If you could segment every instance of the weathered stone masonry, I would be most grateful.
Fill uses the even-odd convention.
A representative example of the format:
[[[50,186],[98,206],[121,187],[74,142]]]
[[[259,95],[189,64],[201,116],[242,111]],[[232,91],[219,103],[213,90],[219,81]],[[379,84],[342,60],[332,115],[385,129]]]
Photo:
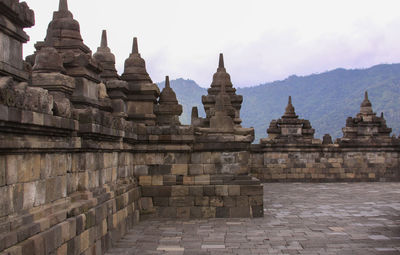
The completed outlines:
[[[36,52],[22,61],[22,46],[29,38],[23,29],[34,25],[34,15],[27,5],[16,0],[0,0],[0,254],[102,254],[131,227],[141,219],[152,217],[203,218],[218,217],[263,217],[263,191],[260,181],[294,181],[399,180],[399,139],[389,136],[391,129],[386,127],[385,119],[374,114],[367,93],[359,114],[347,120],[343,137],[334,142],[327,134],[322,141],[313,137],[314,132],[309,121],[299,119],[290,100],[283,118],[271,122],[267,138],[253,145],[254,129],[241,127],[240,110],[243,99],[236,91],[225,68],[222,54],[208,94],[202,98],[206,114],[204,118],[199,117],[195,107],[192,111],[192,125],[183,125],[178,121],[182,110],[167,76],[165,88],[161,92],[146,71],[145,61],[140,54],[137,39],[133,39],[132,52],[125,62],[124,72],[120,77],[115,68],[115,57],[108,46],[106,30],[102,33],[100,46],[94,54],[83,42],[78,21],[74,20],[66,0],[60,0],[59,7],[49,24],[45,41],[35,43]]]
[[[354,118],[349,117],[346,122],[346,126],[343,130],[344,136],[333,143],[329,134],[325,135],[322,141],[313,137],[314,132],[308,120],[297,119],[290,97],[286,111],[281,119],[272,121],[267,131],[269,138],[261,139],[260,144],[251,146],[251,171],[253,175],[266,182],[281,181],[311,181],[396,181],[400,180],[399,159],[399,139],[395,137],[389,137],[391,129],[387,127],[383,115],[379,117],[374,113],[366,91],[364,100],[361,104],[360,113]]]

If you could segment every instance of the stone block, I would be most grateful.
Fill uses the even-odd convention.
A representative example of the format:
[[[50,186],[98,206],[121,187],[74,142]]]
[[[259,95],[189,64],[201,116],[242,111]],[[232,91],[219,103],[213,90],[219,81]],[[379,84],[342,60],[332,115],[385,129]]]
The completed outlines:
[[[20,163],[23,159],[23,156],[21,155],[7,155],[6,161],[7,159],[6,166],[6,179],[7,185],[9,185],[17,183],[18,179],[18,170]]]
[[[153,200],[155,206],[165,207],[169,206],[169,198],[167,197],[154,197]]]
[[[171,174],[178,175],[187,175],[188,173],[188,164],[174,164],[172,165]]]
[[[170,201],[169,202],[170,206],[175,207],[189,207],[194,206],[194,197],[190,197],[189,196],[185,197],[170,197]]]
[[[27,239],[29,240],[26,240],[19,244],[20,248],[21,246],[22,254],[27,254],[31,253],[34,249],[34,241],[31,239]]]
[[[10,109],[6,106],[1,104],[0,107],[0,120],[4,121],[8,121],[9,111],[8,109]]]
[[[215,164],[204,164],[204,166],[203,170],[204,174],[208,174],[213,175],[211,174],[216,174],[217,170],[216,172],[216,168]]]
[[[237,198],[236,196],[236,201],[237,207],[248,207],[249,205],[249,197],[247,196],[238,196]]]
[[[244,185],[240,187],[240,191],[242,196],[250,196],[263,195],[263,189],[262,185]]]
[[[1,245],[0,246],[3,245],[3,249],[5,247],[10,247],[16,244],[17,244],[18,240],[17,232],[15,231],[11,232],[6,233],[2,238],[0,238],[3,241],[0,241]]]
[[[80,241],[80,246],[79,253],[81,253],[88,249],[89,247],[89,230],[84,231],[79,237]]]
[[[158,209],[158,213],[160,217],[165,218],[176,218],[177,212],[177,208],[175,207],[161,207],[159,208]]]
[[[170,197],[171,195],[171,186],[143,186],[142,189],[142,196],[147,197],[145,196],[156,197]]]
[[[139,207],[141,211],[149,212],[153,210],[153,201],[151,197],[142,197],[141,199],[140,197],[139,203]]]
[[[85,214],[81,214],[76,217],[76,236],[78,236],[85,230],[86,222],[86,216]]]
[[[264,215],[263,207],[262,205],[258,205],[256,206],[251,206],[251,217],[263,217]]]
[[[4,187],[0,187],[0,217],[3,217],[8,215],[12,213],[13,211],[13,203],[14,199],[13,196],[12,187],[10,186],[2,186]],[[23,194],[18,194],[19,196]]]
[[[223,200],[222,197],[218,196],[212,196],[214,197],[210,197],[209,202],[211,207],[221,207],[225,204],[223,204]]]
[[[36,187],[36,191],[34,199],[34,206],[37,206],[45,204],[46,200],[46,181],[39,181],[35,183]]]
[[[223,206],[226,207],[236,207],[236,198],[234,197],[229,196],[225,196],[221,198],[223,198]]]
[[[192,196],[203,196],[203,186],[190,186],[189,189],[189,195]]]
[[[67,242],[67,255],[79,255],[80,245],[80,238],[81,237],[77,236],[76,237]]]
[[[40,166],[41,162],[40,158],[40,154],[24,154],[21,162],[17,162],[18,165],[17,170],[18,182],[29,182],[37,180],[41,179],[40,178],[40,172],[41,168]]]
[[[144,165],[138,165],[134,166],[134,175],[137,176],[144,176],[149,175],[148,166]]]
[[[212,163],[212,159],[211,154],[213,153],[209,152],[202,152],[201,155],[201,163],[204,164],[208,164]]]
[[[184,186],[178,185],[180,186],[172,186],[171,189],[171,196],[175,197],[184,196],[188,196],[189,194],[189,188],[188,186]]]
[[[224,174],[234,174],[236,175],[241,173],[241,168],[240,164],[236,163],[234,164],[223,164],[221,168],[221,173]]]
[[[191,162],[193,164],[201,164],[202,162],[202,158],[201,153],[197,152],[198,153],[194,152],[196,153],[191,153],[190,163]]]
[[[223,152],[221,155],[221,163],[224,164],[231,164],[236,163],[236,160],[235,153],[227,152]]]
[[[259,206],[261,205],[262,207],[263,203],[263,196],[250,196],[249,199],[249,205],[252,206]]]
[[[61,191],[62,186],[62,182],[61,177],[56,177],[52,178],[46,179],[45,183],[46,187],[46,203],[48,203],[56,200],[62,197],[62,189]]]
[[[68,246],[66,242],[65,244],[64,244],[57,249],[56,254],[57,255],[63,255],[67,254]]]
[[[209,185],[210,183],[210,175],[199,175],[195,176],[195,185]]]
[[[195,181],[194,176],[183,176],[183,185],[194,185],[195,183]]]
[[[15,184],[17,185],[9,186],[9,187],[13,189],[12,192],[12,206],[14,212],[19,212],[23,207],[23,184]]]
[[[215,192],[216,196],[228,196],[228,185],[216,185],[215,188]]]
[[[231,196],[240,196],[240,185],[228,185],[228,195]]]
[[[249,218],[251,216],[250,207],[248,206],[246,207],[234,207],[230,208],[230,217],[235,218]]]
[[[197,219],[202,218],[202,207],[191,207],[190,210],[190,218],[195,218]]]
[[[151,175],[164,175],[171,174],[171,165],[150,165],[148,171],[150,176]]]
[[[189,174],[192,175],[202,175],[204,173],[203,164],[189,164]]]
[[[206,207],[210,206],[210,198],[206,196],[196,196],[195,199],[195,206],[206,206]]]
[[[4,251],[1,255],[23,255],[22,251],[22,247],[20,246],[15,246],[11,247]]]
[[[216,208],[214,207],[201,207],[201,217],[204,218],[215,218],[216,214]]]
[[[155,186],[159,186],[163,185],[163,176],[161,175],[153,175],[155,176],[151,176],[151,185]]]
[[[28,182],[30,183],[24,183],[23,192],[23,209],[27,210],[33,207],[35,201],[36,191],[36,183],[32,182]]]
[[[44,242],[45,252],[44,254],[50,254],[54,252],[57,247],[56,244],[56,233],[54,228],[53,228],[43,233],[43,238]]]
[[[226,207],[217,207],[216,210],[216,218],[229,218],[230,216],[230,209]]]
[[[190,208],[192,207],[178,207],[176,210],[176,215],[178,219],[189,219],[190,217]]]
[[[177,183],[177,176],[175,175],[164,175],[163,178],[163,185],[176,185]],[[183,183],[183,177],[182,179],[182,185]]]
[[[6,156],[0,156],[0,187],[5,186],[6,184]]]
[[[78,190],[83,191],[88,190],[89,188],[89,174],[86,170],[85,172],[79,172],[78,175]]]
[[[45,254],[45,244],[42,235],[36,235],[30,238],[33,242],[34,246],[33,251],[34,254]]]
[[[152,176],[139,176],[139,185],[143,186],[147,186],[152,185]]]
[[[221,159],[222,153],[220,152],[212,152],[211,155],[211,163],[214,164],[219,164],[221,163]]]
[[[203,195],[206,196],[215,196],[215,185],[206,185],[208,186],[204,186],[203,189]]]
[[[69,238],[71,239],[75,237],[77,232],[77,225],[76,223],[77,221],[75,217],[67,219],[67,223],[69,224],[68,230],[69,228]]]
[[[94,226],[95,226],[96,222],[96,215],[95,211],[96,212],[94,208],[91,209],[87,212],[85,214],[86,222],[85,220],[86,225],[85,223],[85,229],[88,229]],[[118,205],[117,206],[118,208]]]

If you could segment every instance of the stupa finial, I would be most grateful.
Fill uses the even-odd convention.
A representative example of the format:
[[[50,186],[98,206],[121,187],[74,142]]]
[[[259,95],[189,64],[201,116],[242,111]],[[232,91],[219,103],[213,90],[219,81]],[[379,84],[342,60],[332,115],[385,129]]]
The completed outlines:
[[[133,38],[132,53],[136,53],[137,54],[139,53],[138,48],[138,46],[137,37],[135,37]]]
[[[292,101],[291,96],[289,96],[288,101],[288,103],[285,109],[285,113],[284,113],[283,117],[292,117],[296,118],[297,116],[295,112],[294,106],[292,105]]]
[[[68,11],[68,4],[67,0],[60,0],[59,3],[59,11]]]
[[[165,88],[170,88],[170,85],[169,76],[166,76],[165,81]]]
[[[224,62],[223,53],[220,53],[219,58],[219,64],[218,68],[226,68],[224,66]]]
[[[108,47],[107,36],[107,34],[106,30],[103,30],[102,32],[101,43],[100,47],[104,47],[102,48]]]

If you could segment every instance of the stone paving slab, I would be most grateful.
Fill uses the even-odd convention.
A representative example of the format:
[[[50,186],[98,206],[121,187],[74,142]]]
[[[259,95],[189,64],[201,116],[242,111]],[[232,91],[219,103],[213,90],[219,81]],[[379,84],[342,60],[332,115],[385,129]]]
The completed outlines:
[[[106,254],[182,254],[186,255],[231,254],[305,254],[309,255],[318,254],[358,254],[362,255],[375,254],[400,254],[400,183],[326,183],[322,184],[302,183],[269,183],[264,185],[264,218],[244,219],[158,220],[147,220],[138,224]]]

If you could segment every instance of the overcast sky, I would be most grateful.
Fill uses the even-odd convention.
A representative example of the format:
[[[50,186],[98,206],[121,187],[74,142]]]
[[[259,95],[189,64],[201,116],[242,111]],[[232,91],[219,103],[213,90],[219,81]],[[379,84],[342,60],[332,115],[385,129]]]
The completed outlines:
[[[138,37],[140,53],[146,61],[148,71],[154,82],[162,81],[165,75],[170,75],[170,79],[181,78],[191,78],[204,88],[209,86],[218,63],[218,54],[223,51],[227,70],[235,86],[251,86],[266,82],[283,79],[293,74],[304,75],[322,72],[340,67],[349,68],[363,68],[382,63],[400,63],[400,0],[337,0],[333,1],[309,0],[170,0],[68,0],[69,8],[75,19],[79,21],[84,42],[95,52],[100,43],[101,29],[107,29],[109,46],[116,57],[118,72],[122,73],[125,59],[130,55],[133,37]],[[48,23],[51,21],[53,11],[58,9],[58,0],[25,0],[35,12],[36,24],[33,28],[25,29],[32,39],[24,48],[24,56],[32,54],[34,50],[33,44],[44,39]]]

